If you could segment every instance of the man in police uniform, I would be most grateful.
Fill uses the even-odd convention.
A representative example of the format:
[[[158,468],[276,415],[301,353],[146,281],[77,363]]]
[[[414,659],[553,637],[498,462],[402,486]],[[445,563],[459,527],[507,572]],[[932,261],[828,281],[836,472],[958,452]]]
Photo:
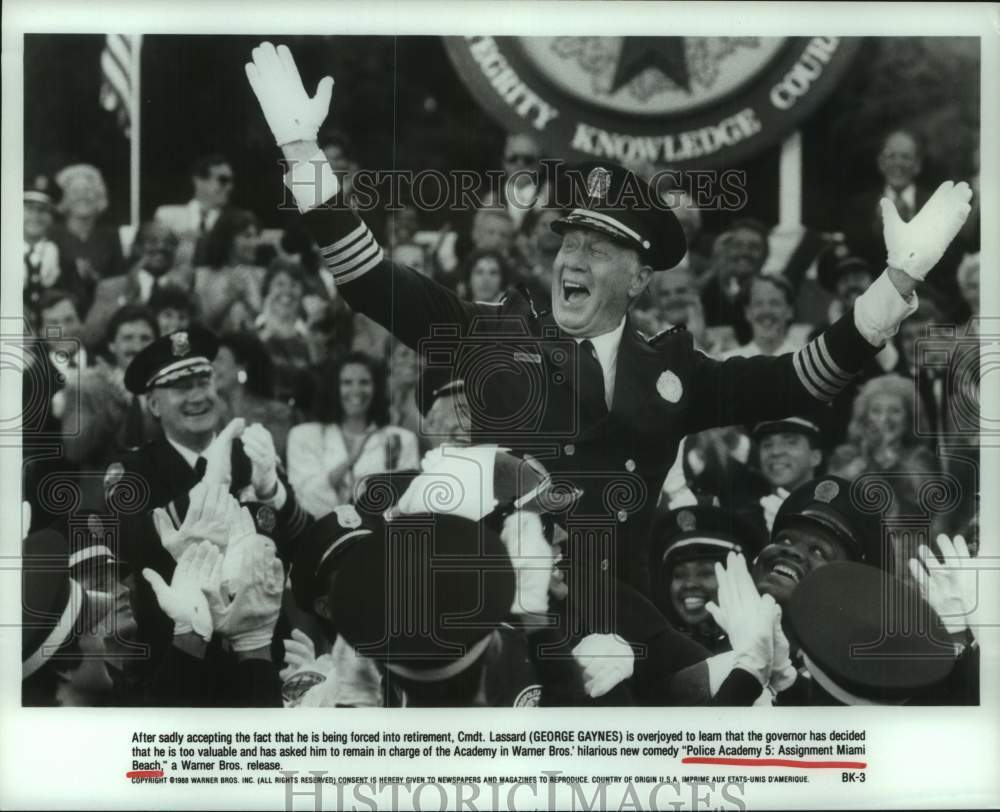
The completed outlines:
[[[199,481],[230,482],[230,493],[244,502],[259,502],[275,511],[268,534],[275,542],[280,556],[288,560],[291,542],[309,521],[285,479],[278,473],[278,461],[270,435],[260,424],[243,429],[241,418],[233,421],[217,435],[219,402],[214,387],[212,361],[219,347],[215,336],[205,329],[193,328],[164,336],[151,343],[132,360],[125,372],[125,386],[133,395],[146,395],[148,409],[162,426],[164,437],[149,443],[108,466],[105,478],[109,508],[120,516],[124,558],[133,574],[149,566],[169,581],[176,563],[161,543],[152,515],[153,508],[165,508],[175,526],[180,526],[188,507],[188,493]],[[154,646],[153,659],[170,644],[172,624],[159,609],[151,589],[142,578],[135,578],[134,599],[141,640]]]
[[[451,363],[464,380],[472,413],[474,442],[499,442],[535,454],[556,477],[563,475],[586,492],[573,517],[587,532],[571,534],[567,549],[581,584],[612,574],[648,592],[650,565],[648,527],[656,499],[682,437],[710,427],[755,422],[807,410],[829,401],[896,331],[901,320],[916,307],[915,287],[946,248],[968,215],[971,193],[966,184],[943,184],[922,214],[908,225],[887,212],[886,229],[890,268],[859,299],[852,311],[794,355],[714,361],[696,350],[685,331],[669,332],[647,340],[630,325],[626,312],[655,271],[674,267],[685,256],[685,238],[675,217],[634,174],[612,164],[591,165],[566,175],[574,198],[556,200],[571,212],[552,226],[564,239],[553,269],[553,314],[538,313],[524,292],[511,293],[499,304],[466,303],[419,273],[387,261],[371,230],[339,198],[337,181],[315,141],[329,110],[333,81],[324,77],[314,98],[307,96],[290,51],[265,42],[255,49],[245,70],[267,121],[290,166],[285,180],[345,300],[423,354],[428,363]]]

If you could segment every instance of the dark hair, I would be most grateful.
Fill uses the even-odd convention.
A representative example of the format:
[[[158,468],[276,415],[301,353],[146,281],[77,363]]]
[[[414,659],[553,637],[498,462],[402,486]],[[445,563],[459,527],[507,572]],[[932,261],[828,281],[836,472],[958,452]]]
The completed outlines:
[[[502,253],[494,249],[477,249],[467,256],[462,264],[460,274],[467,287],[470,282],[472,272],[477,263],[484,258],[491,257],[496,259],[499,268],[501,279],[501,292],[507,289],[511,280],[511,270],[507,260]]]
[[[57,705],[56,694],[60,684],[65,681],[63,674],[78,669],[82,663],[83,653],[79,645],[79,640],[75,633],[72,633],[40,668],[28,677],[22,680],[21,687],[22,707],[53,707]]]
[[[781,290],[785,297],[787,304],[794,309],[795,303],[795,297],[793,288],[790,282],[784,276],[776,275],[762,274],[758,273],[751,278],[747,287],[747,299],[748,303],[753,283],[760,281],[769,283]]]
[[[159,337],[158,323],[152,311],[147,307],[140,305],[124,305],[114,313],[108,323],[105,335],[106,344],[110,345],[114,341],[121,326],[130,322],[144,321],[151,328],[154,339]]]
[[[55,306],[64,300],[68,301],[73,305],[78,317],[82,318],[81,306],[79,298],[72,292],[68,290],[60,288],[52,288],[42,293],[37,306],[37,310],[39,314]]]
[[[318,145],[321,150],[325,150],[329,146],[336,146],[340,148],[347,157],[353,156],[353,145],[348,135],[342,130],[330,128],[321,132],[318,137]]]
[[[205,264],[209,267],[217,269],[224,267],[229,260],[236,236],[252,226],[259,230],[259,223],[255,215],[250,211],[239,209],[226,209],[221,212],[214,225],[205,238],[203,255]]]
[[[169,285],[155,286],[148,303],[148,309],[157,316],[166,309],[174,309],[193,315],[196,309],[193,299],[185,290],[176,285]]]
[[[360,364],[367,368],[373,379],[373,395],[367,417],[370,422],[374,422],[378,428],[389,424],[389,401],[387,387],[387,375],[384,365],[377,359],[363,352],[353,351],[340,356],[326,366],[319,382],[314,403],[314,418],[323,423],[339,424],[343,418],[343,409],[340,392],[340,376],[345,367],[352,364]]]
[[[260,397],[270,399],[274,397],[274,365],[262,341],[254,334],[229,332],[219,336],[219,347],[229,349],[237,363],[245,368],[247,375],[246,387],[251,393]]]
[[[291,259],[279,257],[271,262],[267,269],[262,285],[262,298],[266,299],[270,291],[271,286],[275,278],[283,274],[288,276],[302,285],[304,292],[306,287],[306,277],[301,263]]]
[[[220,153],[212,153],[200,157],[195,161],[192,167],[192,175],[197,177],[204,178],[208,176],[212,167],[218,166],[223,164],[230,165],[229,159]]]

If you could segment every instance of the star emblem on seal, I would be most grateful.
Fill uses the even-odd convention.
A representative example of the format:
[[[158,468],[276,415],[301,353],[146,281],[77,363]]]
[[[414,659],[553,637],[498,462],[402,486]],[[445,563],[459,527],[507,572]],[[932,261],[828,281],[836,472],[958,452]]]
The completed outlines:
[[[680,87],[690,92],[690,79],[686,55],[685,37],[625,37],[618,59],[610,91],[615,92],[648,68],[655,67]]]
[[[611,182],[611,174],[609,170],[604,167],[594,167],[588,174],[587,179],[587,193],[590,198],[595,198],[602,201],[607,196]]]

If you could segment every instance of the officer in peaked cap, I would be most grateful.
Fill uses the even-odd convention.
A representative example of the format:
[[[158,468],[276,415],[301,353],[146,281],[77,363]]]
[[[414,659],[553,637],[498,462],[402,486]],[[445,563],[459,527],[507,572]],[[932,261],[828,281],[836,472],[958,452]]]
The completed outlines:
[[[949,244],[968,210],[966,187],[944,188],[934,207],[945,213],[921,239],[922,248],[910,271],[890,268],[858,298],[855,308],[796,353],[716,361],[695,350],[690,334],[675,330],[647,340],[628,318],[629,307],[646,289],[653,273],[678,264],[687,250],[681,226],[645,181],[610,161],[560,169],[554,203],[569,213],[552,224],[563,240],[552,267],[552,313],[539,312],[525,290],[514,290],[496,304],[463,302],[451,291],[413,269],[389,261],[371,231],[340,195],[340,185],[308,129],[283,103],[287,97],[306,94],[289,50],[264,42],[254,49],[246,68],[248,79],[290,164],[285,179],[341,295],[353,310],[367,315],[434,364],[446,363],[465,384],[474,443],[493,443],[538,455],[553,475],[565,473],[584,493],[576,514],[587,519],[583,534],[568,528],[567,557],[592,583],[593,603],[605,605],[611,580],[620,578],[649,594],[652,559],[648,536],[656,500],[683,437],[708,428],[756,422],[809,411],[832,400],[887,340],[910,311],[917,278],[926,273],[924,256]],[[892,253],[912,256],[917,237],[901,230]],[[324,80],[314,105],[320,120],[332,82]],[[601,524],[600,542],[589,546],[595,524]]]
[[[851,495],[851,483],[839,477],[824,476],[804,484],[791,493],[781,506],[774,520],[770,542],[761,552],[754,564],[753,574],[759,590],[770,594],[783,605],[810,572],[837,561],[863,562],[878,567],[882,564],[880,515],[862,510]]]
[[[767,541],[762,530],[736,513],[713,506],[696,505],[683,507],[663,515],[654,523],[652,545],[657,552],[659,566],[654,588],[658,607],[677,628],[689,634],[714,654],[729,649],[728,640],[705,609],[707,602],[717,601],[717,583],[714,568],[715,562],[724,563],[730,552],[742,554],[751,562]]]
[[[133,574],[148,566],[169,582],[176,563],[162,545],[152,519],[152,510],[163,507],[176,527],[180,526],[187,511],[189,491],[203,478],[207,467],[206,455],[217,436],[220,417],[212,363],[219,345],[214,334],[196,326],[159,337],[135,356],[125,371],[125,385],[133,394],[146,396],[147,408],[160,423],[165,435],[110,463],[104,479],[109,507],[120,519],[123,547],[117,554]],[[243,445],[252,427],[245,427],[243,435],[232,439],[230,458],[230,493],[242,502],[251,503],[258,528],[267,515],[272,515],[274,527],[270,532],[260,531],[274,541],[279,556],[288,561],[292,540],[309,522],[280,466],[276,454],[257,454],[256,468]],[[152,671],[170,644],[173,627],[144,578],[138,580],[133,591],[140,640],[152,646],[151,657],[142,666]],[[258,427],[253,441],[259,448],[268,432]],[[258,492],[254,482],[263,483],[269,479],[270,493]]]
[[[957,653],[939,616],[922,598],[913,585],[868,565],[839,561],[808,574],[787,605],[784,623],[791,643],[799,650],[806,673],[807,691],[796,685],[793,693],[810,704],[887,705],[903,704],[942,690],[956,665]]]

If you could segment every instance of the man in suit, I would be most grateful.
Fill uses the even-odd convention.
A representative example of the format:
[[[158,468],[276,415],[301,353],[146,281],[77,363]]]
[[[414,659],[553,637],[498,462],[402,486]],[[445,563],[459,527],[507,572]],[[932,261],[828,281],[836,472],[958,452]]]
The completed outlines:
[[[849,247],[873,267],[882,267],[885,257],[885,248],[882,238],[882,218],[879,206],[883,197],[891,201],[903,222],[909,222],[929,198],[932,191],[918,182],[922,166],[922,150],[917,135],[905,129],[897,129],[886,134],[877,159],[877,167],[884,186],[858,195],[849,205],[845,227]]]
[[[204,238],[214,225],[220,213],[228,204],[234,184],[233,170],[227,158],[219,154],[211,154],[198,158],[192,170],[193,197],[186,204],[162,205],[154,212],[154,220],[168,227],[179,237],[177,264],[183,266],[196,266],[199,262],[200,247]]]
[[[166,276],[174,268],[178,244],[177,238],[171,228],[151,220],[143,225],[138,236],[138,262],[125,274],[101,280],[97,286],[94,300],[83,327],[82,337],[86,345],[92,349],[97,349],[104,342],[110,321],[115,313],[124,305],[148,305],[155,290],[171,277]]]
[[[886,228],[892,266],[858,300],[853,311],[795,354],[715,362],[696,350],[685,331],[671,331],[648,340],[631,326],[627,314],[630,304],[644,291],[654,271],[678,265],[686,250],[683,230],[670,210],[655,204],[649,185],[613,163],[586,165],[564,173],[567,215],[551,225],[564,239],[552,273],[552,313],[538,313],[529,297],[517,290],[496,305],[464,302],[423,275],[387,261],[368,227],[338,199],[338,183],[316,143],[316,132],[328,112],[333,79],[325,77],[313,99],[305,93],[289,50],[264,43],[255,49],[246,74],[290,166],[285,180],[347,303],[385,326],[430,362],[450,364],[463,377],[472,413],[473,442],[493,442],[533,453],[553,474],[585,491],[570,520],[567,556],[573,567],[571,575],[598,611],[612,602],[598,593],[615,576],[648,593],[650,562],[648,531],[656,499],[683,436],[703,429],[775,418],[827,402],[897,329],[916,303],[913,291],[939,247],[942,252],[968,215],[968,186],[943,185],[919,241],[897,220]]]
[[[230,493],[243,502],[255,502],[272,510],[268,535],[274,539],[280,557],[289,558],[292,541],[309,521],[280,471],[270,432],[258,424],[243,428],[242,418],[237,418],[217,435],[219,404],[213,378],[212,361],[219,347],[214,334],[197,327],[158,338],[133,358],[125,373],[125,386],[133,395],[145,395],[149,411],[160,423],[164,436],[110,464],[104,477],[109,509],[119,517],[123,557],[134,574],[149,566],[169,582],[176,562],[162,544],[151,511],[155,508],[164,508],[175,526],[180,526],[188,509],[188,492],[199,482],[228,482]],[[133,595],[140,639],[154,648],[148,667],[154,664],[169,645],[172,633],[169,618],[159,609],[154,594],[146,581],[137,578]]]

